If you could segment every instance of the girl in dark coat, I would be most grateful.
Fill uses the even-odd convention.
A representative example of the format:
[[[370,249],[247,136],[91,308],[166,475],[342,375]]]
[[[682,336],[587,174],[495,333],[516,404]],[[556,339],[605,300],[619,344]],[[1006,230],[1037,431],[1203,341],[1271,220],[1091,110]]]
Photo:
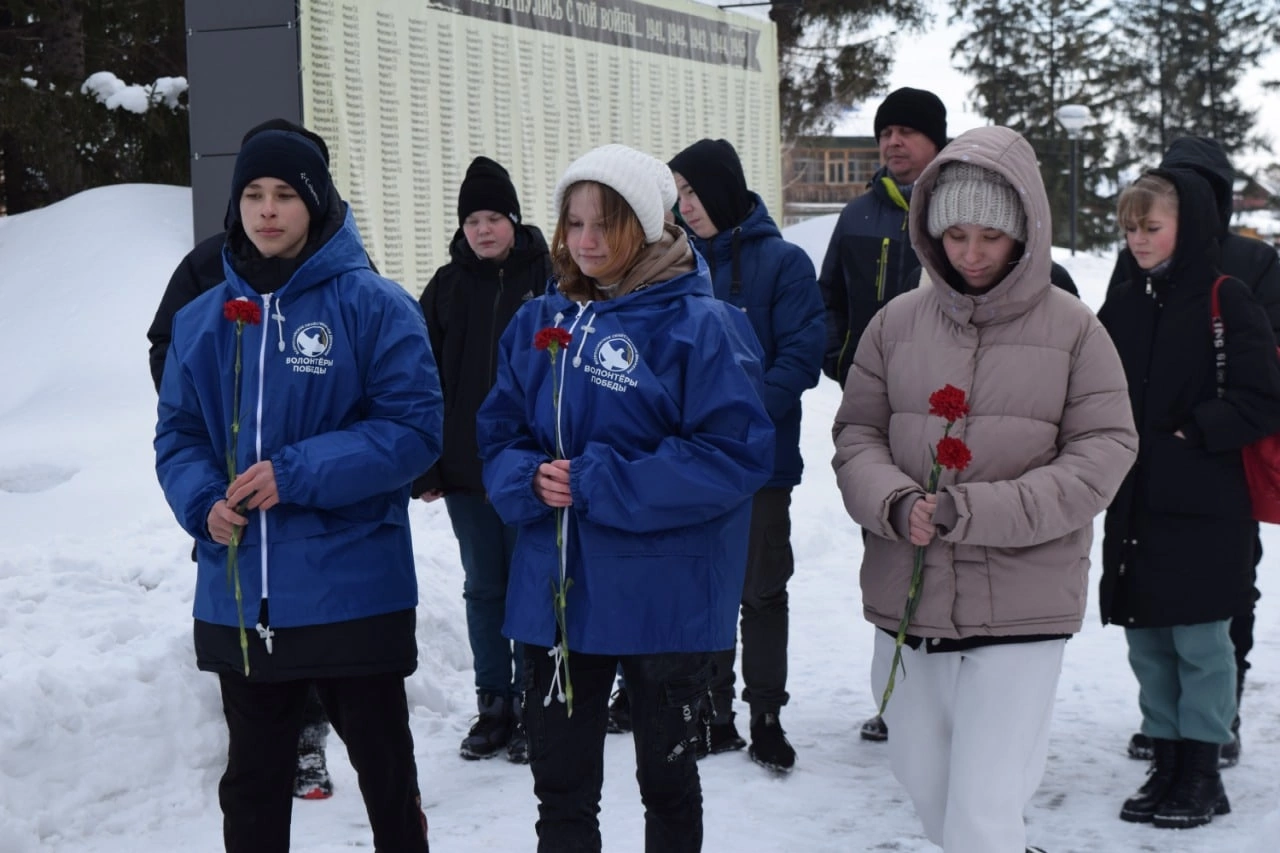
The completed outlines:
[[[1155,767],[1145,786],[1122,806],[1121,819],[1167,827],[1197,827],[1230,810],[1218,771],[1219,748],[1232,740],[1236,676],[1228,625],[1246,589],[1255,538],[1240,448],[1280,428],[1280,363],[1267,317],[1244,283],[1228,277],[1220,286],[1226,357],[1225,384],[1218,388],[1211,324],[1210,293],[1217,278],[1218,244],[1212,188],[1195,172],[1155,169],[1121,193],[1119,215],[1131,255],[1124,282],[1112,289],[1099,313],[1123,360],[1140,441],[1139,457],[1106,515],[1100,606],[1103,622],[1125,626],[1130,662],[1140,686],[1142,731],[1155,742]]]

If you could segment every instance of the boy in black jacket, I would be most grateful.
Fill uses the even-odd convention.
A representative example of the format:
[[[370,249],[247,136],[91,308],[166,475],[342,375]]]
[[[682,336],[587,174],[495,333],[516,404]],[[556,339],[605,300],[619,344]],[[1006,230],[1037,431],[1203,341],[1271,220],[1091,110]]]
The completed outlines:
[[[458,194],[459,227],[450,244],[451,261],[437,270],[420,298],[445,398],[444,448],[437,463],[414,482],[412,494],[428,502],[443,497],[458,543],[465,576],[463,592],[474,664],[479,715],[459,749],[463,759],[493,758],[506,746],[508,760],[527,764],[529,751],[520,715],[520,699],[523,676],[523,649],[502,636],[509,568],[515,542],[515,528],[504,524],[488,501],[481,479],[481,466],[476,435],[476,414],[496,379],[498,342],[509,321],[523,303],[543,292],[552,270],[545,240],[536,228],[522,224],[516,190],[505,167],[486,157],[476,157],[468,168]]]

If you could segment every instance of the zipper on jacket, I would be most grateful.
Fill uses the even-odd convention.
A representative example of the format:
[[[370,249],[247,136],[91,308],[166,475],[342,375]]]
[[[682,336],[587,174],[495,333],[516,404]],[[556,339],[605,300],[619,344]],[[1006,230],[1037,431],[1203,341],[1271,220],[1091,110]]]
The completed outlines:
[[[553,411],[555,422],[554,438],[556,446],[555,450],[558,457],[564,457],[561,424],[561,405],[556,405]],[[567,350],[563,357],[557,360],[557,364],[552,365],[552,370],[559,369],[559,400],[564,401],[565,383],[567,363],[569,359]],[[591,303],[587,301],[569,325],[567,330],[572,337],[578,325],[584,318]],[[574,360],[574,365],[578,366],[581,362],[581,350],[587,336],[593,329],[589,318],[584,326],[584,333],[580,342],[578,353]],[[566,520],[564,530],[560,531],[563,541],[567,543],[566,533],[568,524]],[[563,319],[563,314],[557,314],[553,324],[558,325]],[[567,519],[569,513],[562,513],[563,517]]]
[[[498,270],[498,284],[491,315],[491,322],[488,371],[489,387],[493,386],[496,381],[496,365],[497,339],[502,331],[497,328],[499,311],[503,292],[505,271],[501,266]]]
[[[268,654],[272,653],[274,632],[270,631],[267,601],[269,596],[268,546],[266,512],[259,507],[261,578],[261,597],[258,623],[255,627],[266,648]],[[258,370],[258,384],[255,414],[255,462],[262,461],[262,431],[266,343],[267,336],[265,327],[261,337]],[[263,316],[268,318],[271,308],[272,294],[263,294]],[[276,320],[283,347],[282,330],[283,315]]]
[[[884,296],[885,279],[887,270],[888,254],[891,241],[888,237],[882,239],[881,251],[877,263],[876,288],[876,299],[877,303],[883,302]]]

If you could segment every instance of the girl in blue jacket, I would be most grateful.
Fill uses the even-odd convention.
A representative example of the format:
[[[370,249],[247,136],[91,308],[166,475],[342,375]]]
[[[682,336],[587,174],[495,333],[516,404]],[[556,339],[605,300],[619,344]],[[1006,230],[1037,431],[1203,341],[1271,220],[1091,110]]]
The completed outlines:
[[[427,851],[403,679],[416,668],[416,580],[407,512],[410,480],[433,463],[441,449],[442,397],[422,315],[404,289],[372,272],[351,214],[332,186],[324,157],[314,142],[297,132],[271,129],[245,141],[235,165],[223,262],[226,280],[178,311],[161,383],[156,446],[158,480],[179,522],[197,541],[198,566],[194,607],[197,666],[218,674],[229,733],[228,765],[219,786],[227,851],[287,852],[296,743],[308,688],[314,687],[359,776],[377,850]],[[238,579],[231,583],[227,549],[237,536]],[[238,412],[238,435],[230,429]]]
[[[559,218],[550,248],[559,282],[519,311],[502,337],[497,382],[480,411],[477,426],[486,487],[500,516],[520,528],[509,583],[504,634],[526,644],[525,715],[539,814],[539,851],[600,850],[599,813],[608,700],[616,667],[621,666],[630,694],[640,789],[646,809],[646,851],[701,850],[702,802],[694,748],[704,730],[711,653],[732,647],[744,575],[752,496],[773,474],[774,429],[762,402],[761,353],[746,319],[714,298],[705,262],[691,251],[683,230],[664,222],[664,164],[623,145],[593,149],[568,167],[554,191]],[[535,346],[554,334],[567,341],[540,352]]]

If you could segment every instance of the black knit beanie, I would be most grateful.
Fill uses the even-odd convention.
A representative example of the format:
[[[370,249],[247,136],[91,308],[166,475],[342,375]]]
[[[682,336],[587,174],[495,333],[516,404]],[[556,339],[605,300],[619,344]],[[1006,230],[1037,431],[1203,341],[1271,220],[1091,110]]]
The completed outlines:
[[[470,164],[459,190],[458,199],[458,217],[460,226],[470,214],[480,210],[491,210],[508,216],[515,225],[520,223],[521,212],[516,190],[506,169],[501,165],[488,157],[478,156]]]
[[[885,126],[895,125],[912,128],[924,134],[941,150],[947,145],[946,109],[941,100],[931,91],[906,87],[902,87],[890,93],[877,110],[874,120],[874,132],[877,140]]]
[[[319,148],[326,165],[330,165],[330,153],[327,145],[320,135],[300,125],[283,118],[273,118],[252,127],[243,136],[241,142],[242,147],[251,138],[262,132],[270,130],[280,130],[298,133],[310,140]]]
[[[741,161],[731,143],[723,139],[701,139],[674,156],[668,164],[671,170],[680,174],[696,194],[705,211],[718,232],[730,229],[742,223],[751,212],[753,198],[748,188]]]
[[[301,133],[284,130],[266,130],[249,137],[238,154],[233,172],[231,202],[237,208],[245,186],[259,178],[270,177],[286,182],[296,191],[307,207],[313,222],[320,220],[327,208],[331,181],[325,157],[320,147]]]

